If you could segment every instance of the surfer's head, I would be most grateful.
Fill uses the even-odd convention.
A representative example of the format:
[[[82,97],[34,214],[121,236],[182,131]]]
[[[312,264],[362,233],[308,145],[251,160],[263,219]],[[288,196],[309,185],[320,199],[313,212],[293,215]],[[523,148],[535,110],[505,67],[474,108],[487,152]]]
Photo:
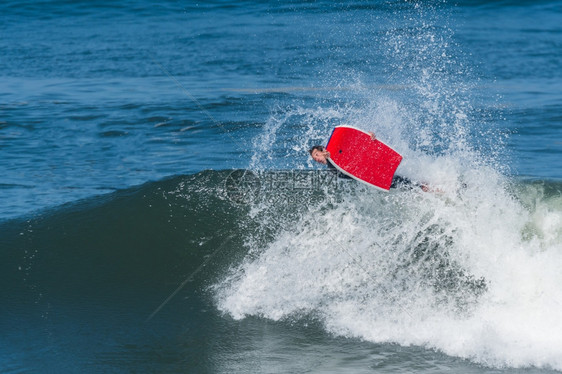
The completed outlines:
[[[327,164],[327,160],[330,156],[330,154],[323,146],[319,145],[316,145],[311,148],[310,148],[309,152],[312,157],[315,161],[323,164]]]

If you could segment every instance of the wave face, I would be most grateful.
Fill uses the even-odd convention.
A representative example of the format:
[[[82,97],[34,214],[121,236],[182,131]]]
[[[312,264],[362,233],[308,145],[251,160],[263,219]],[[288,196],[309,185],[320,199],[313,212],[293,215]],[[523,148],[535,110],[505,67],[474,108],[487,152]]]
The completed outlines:
[[[236,229],[236,218],[241,215],[239,206],[227,202],[224,196],[224,181],[229,172],[204,172],[194,175],[177,177],[65,205],[24,218],[0,222],[0,305],[0,326],[2,330],[0,364],[5,372],[119,372],[152,371],[183,372],[186,366],[197,371],[207,370],[199,360],[206,354],[205,347],[194,343],[217,338],[210,330],[201,327],[213,325],[213,317],[203,311],[212,307],[201,290],[215,281],[220,271],[237,258],[245,232]],[[176,288],[181,293],[166,301]]]

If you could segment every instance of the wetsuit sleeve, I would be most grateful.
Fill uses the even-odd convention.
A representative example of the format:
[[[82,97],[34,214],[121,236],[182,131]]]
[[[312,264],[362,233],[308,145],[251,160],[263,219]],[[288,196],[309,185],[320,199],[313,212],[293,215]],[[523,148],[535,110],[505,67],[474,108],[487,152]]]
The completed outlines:
[[[413,189],[415,187],[420,187],[420,184],[413,181],[405,177],[399,176],[400,175],[395,175],[392,180],[392,182],[390,188],[392,188]]]

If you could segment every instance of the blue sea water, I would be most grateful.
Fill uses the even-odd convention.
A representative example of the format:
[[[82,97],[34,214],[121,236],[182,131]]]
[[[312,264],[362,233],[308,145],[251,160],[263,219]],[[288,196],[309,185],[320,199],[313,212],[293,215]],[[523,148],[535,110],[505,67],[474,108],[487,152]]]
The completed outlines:
[[[0,4],[0,360],[1,372],[442,372],[545,372],[562,370],[562,280],[558,271],[562,263],[562,1],[349,1],[231,2],[7,0]],[[399,173],[435,186],[444,193],[427,195],[416,191],[375,192],[342,182],[336,189],[296,188],[295,175],[315,178],[324,171],[308,159],[309,146],[325,143],[333,125],[349,124],[370,130],[405,156]],[[259,197],[241,204],[232,195],[233,168],[259,179]],[[251,189],[254,184],[234,178],[237,188]]]

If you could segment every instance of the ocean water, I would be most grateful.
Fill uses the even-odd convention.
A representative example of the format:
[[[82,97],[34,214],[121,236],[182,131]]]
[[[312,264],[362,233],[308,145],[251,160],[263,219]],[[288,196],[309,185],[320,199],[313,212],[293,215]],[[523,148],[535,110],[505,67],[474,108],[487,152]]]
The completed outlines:
[[[562,58],[562,1],[326,1],[256,2],[120,1],[6,1],[0,8],[0,373],[116,372],[225,373],[370,373],[375,372],[544,373],[562,371]],[[334,125],[348,124],[372,131],[405,156],[398,173],[439,190],[428,194],[416,189],[381,192],[335,177],[311,161],[306,150],[312,145],[325,143]]]

